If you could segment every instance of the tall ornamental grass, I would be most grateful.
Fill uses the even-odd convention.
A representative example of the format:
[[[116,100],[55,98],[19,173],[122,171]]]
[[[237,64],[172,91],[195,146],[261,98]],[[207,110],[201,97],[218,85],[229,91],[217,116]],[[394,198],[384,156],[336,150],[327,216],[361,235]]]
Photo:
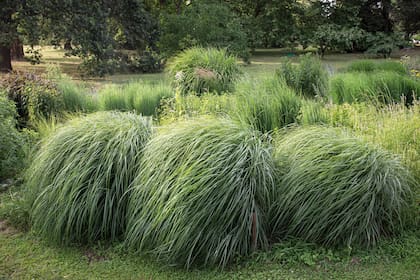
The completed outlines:
[[[195,265],[214,265],[223,267],[233,258],[250,254],[255,249],[268,247],[266,232],[266,212],[273,192],[275,173],[270,147],[262,138],[260,133],[250,128],[227,119],[201,118],[171,125],[164,128],[147,144],[142,164],[142,169],[134,184],[128,212],[128,224],[126,238],[126,244],[132,249],[144,252],[149,251],[169,263],[187,266]]]
[[[27,172],[26,177],[27,199],[31,207],[31,217],[33,228],[48,240],[60,243],[89,243],[99,239],[106,239],[115,240],[123,233],[125,226],[128,187],[138,172],[144,147],[150,136],[150,126],[148,121],[132,113],[101,112],[72,120],[47,138],[42,144]]]
[[[403,75],[407,75],[408,71],[405,65],[404,64],[397,61],[385,61],[377,62],[370,60],[357,60],[353,62],[347,67],[347,71],[352,72],[362,72],[385,71],[390,71],[398,73]]]
[[[354,137],[339,129],[319,127],[307,127],[296,130],[276,141],[276,159],[279,169],[283,171],[279,184],[277,198],[272,208],[270,225],[274,227],[274,234],[295,236],[311,242],[315,242],[327,245],[360,245],[367,246],[376,244],[382,237],[389,236],[399,231],[402,226],[402,218],[410,198],[410,174],[398,158],[389,152]]]
[[[146,84],[138,82],[131,82],[123,86],[115,85],[109,85],[102,89],[98,94],[98,100],[100,109],[106,111],[110,110],[129,111],[133,111],[146,116],[156,115],[158,113],[162,99],[172,97],[173,93],[170,87],[162,83],[154,85],[155,84]]]
[[[299,58],[298,64],[292,64],[291,59],[282,64],[280,68],[276,72],[278,77],[285,80],[287,84],[297,92],[307,97],[323,97],[326,95],[328,87],[328,74],[321,62],[320,58],[307,54],[309,55],[304,55]]]
[[[233,90],[235,82],[241,72],[235,56],[228,54],[226,50],[214,48],[190,48],[174,57],[169,66],[168,71],[174,86],[181,95],[195,94],[199,95],[210,92],[211,93],[215,92],[220,94],[224,92],[229,92]]]
[[[288,125],[297,122],[299,116],[302,100],[283,80],[272,78],[268,78],[257,81],[253,80],[248,81],[244,81],[238,85],[236,93],[237,97],[237,104],[233,111],[233,115],[246,123],[250,124],[256,129],[265,133]]]
[[[353,72],[338,74],[332,77],[330,85],[330,94],[333,102],[337,104],[371,101],[385,103],[399,102],[402,100],[407,104],[412,104],[415,98],[420,95],[420,82],[407,76],[404,76],[394,72],[389,72],[383,71],[381,72],[364,73],[358,72]]]

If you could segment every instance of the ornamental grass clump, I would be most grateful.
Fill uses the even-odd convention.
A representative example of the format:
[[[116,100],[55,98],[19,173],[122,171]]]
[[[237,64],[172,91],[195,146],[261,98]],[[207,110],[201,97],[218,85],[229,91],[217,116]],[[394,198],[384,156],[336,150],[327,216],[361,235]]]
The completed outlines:
[[[301,107],[302,102],[302,98],[295,93],[293,89],[289,88],[284,80],[273,78],[266,78],[266,79],[255,81],[245,81],[238,84],[236,92],[238,97],[236,106],[232,113],[236,117],[242,121],[251,125],[256,129],[262,131],[263,133],[272,131],[297,122]]]
[[[326,245],[358,245],[367,246],[376,244],[380,238],[391,235],[399,231],[403,225],[402,220],[411,195],[410,186],[412,182],[410,174],[397,157],[388,152],[354,137],[339,129],[319,127],[308,127],[295,130],[277,141],[276,146],[275,158],[280,168],[283,172],[279,185],[277,199],[272,208],[270,225],[273,225],[274,235],[280,236],[289,235],[301,238],[307,241],[320,243]]]
[[[60,243],[88,243],[101,239],[115,240],[123,233],[125,226],[128,187],[137,174],[139,168],[144,146],[149,139],[151,130],[149,121],[132,113],[101,112],[72,120],[45,139],[28,170],[26,175],[27,199],[31,207],[31,217],[33,228],[48,240]]]
[[[140,174],[134,183],[128,211],[128,220],[126,243],[128,247],[138,251],[149,251],[168,263],[189,266],[194,265],[214,265],[222,267],[235,257],[247,255],[256,249],[268,247],[266,232],[266,212],[273,193],[275,173],[270,147],[258,131],[227,119],[201,118],[185,122],[177,123],[162,129],[146,146]]]
[[[213,48],[192,48],[186,50],[175,57],[169,66],[169,74],[174,85],[181,95],[195,94],[200,95],[207,92],[215,92],[219,94],[232,91],[236,80],[241,72],[235,56],[228,54],[226,50]]]
[[[347,67],[347,72],[362,72],[385,71],[390,71],[398,73],[403,75],[407,75],[408,74],[408,70],[406,66],[402,63],[395,61],[383,61],[377,62],[370,60],[357,60],[353,62]]]

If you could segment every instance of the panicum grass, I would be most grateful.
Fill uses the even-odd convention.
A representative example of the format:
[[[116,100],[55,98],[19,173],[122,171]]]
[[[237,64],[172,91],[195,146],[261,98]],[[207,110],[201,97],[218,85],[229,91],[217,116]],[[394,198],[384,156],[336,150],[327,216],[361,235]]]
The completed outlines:
[[[237,97],[237,103],[233,115],[242,121],[251,125],[256,129],[265,133],[271,131],[275,130],[296,122],[298,118],[302,101],[300,97],[296,95],[293,89],[289,88],[283,80],[272,78],[268,78],[260,80],[248,80],[238,84],[236,93]]]
[[[266,233],[266,211],[273,191],[275,175],[270,146],[261,138],[261,134],[247,126],[241,125],[227,119],[202,118],[178,123],[163,128],[146,146],[141,172],[134,184],[129,206],[126,240],[127,246],[137,251],[150,251],[170,264],[178,264],[188,267],[192,265],[215,265],[223,267],[233,258],[250,254],[254,249],[267,247],[268,243]]]
[[[106,111],[108,110],[133,111],[146,116],[156,115],[162,99],[171,97],[173,94],[170,87],[162,83],[156,85],[152,84],[146,84],[138,82],[131,82],[123,86],[115,85],[109,85],[102,89],[98,94],[98,98],[101,109]]]
[[[391,235],[399,231],[402,226],[402,216],[410,198],[411,175],[398,157],[378,147],[374,146],[348,134],[340,129],[317,127],[306,127],[291,132],[277,141],[276,146],[276,159],[279,166],[284,172],[279,183],[277,199],[273,207],[271,224],[274,228],[275,234],[296,236],[310,242],[315,242],[327,245],[362,245],[367,246],[376,244],[380,238]]]
[[[174,85],[181,95],[195,94],[200,95],[207,92],[215,92],[220,93],[232,91],[236,80],[241,72],[236,57],[227,53],[225,49],[207,48],[191,48],[177,55],[171,62],[168,69],[169,74]]]
[[[370,60],[355,60],[357,61],[353,61],[347,68],[347,71],[352,72],[362,72],[385,71],[392,71],[401,74],[408,74],[408,71],[405,65],[399,62],[395,61],[385,61],[377,62]]]
[[[92,242],[99,239],[116,239],[124,232],[127,199],[126,192],[130,184],[138,172],[140,160],[143,152],[143,148],[149,138],[150,132],[150,125],[147,120],[132,113],[101,112],[85,117],[73,119],[44,140],[26,174],[26,197],[31,208],[31,217],[33,228],[48,240],[60,243],[78,242],[83,243]]]

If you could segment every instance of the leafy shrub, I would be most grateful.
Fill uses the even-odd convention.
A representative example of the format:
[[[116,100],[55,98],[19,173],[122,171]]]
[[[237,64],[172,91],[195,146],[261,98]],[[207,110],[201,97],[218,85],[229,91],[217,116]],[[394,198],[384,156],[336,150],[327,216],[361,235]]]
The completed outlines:
[[[173,94],[170,87],[162,83],[157,85],[145,84],[138,82],[132,82],[122,86],[114,85],[107,86],[98,93],[98,100],[101,110],[106,110],[135,111],[140,114],[149,116],[157,114],[162,99],[171,97]]]
[[[391,71],[402,74],[406,74],[408,73],[407,69],[404,64],[394,61],[389,61],[375,62],[371,60],[358,60],[353,62],[348,66],[347,70],[350,72],[356,72],[354,71],[363,72],[384,71]]]
[[[404,99],[407,104],[411,104],[415,96],[419,96],[420,92],[420,82],[410,78],[410,77],[400,75],[394,72],[384,71],[386,72],[361,73],[355,72],[338,74],[333,77],[330,84],[330,92],[333,102],[339,104],[344,102],[353,103],[351,102],[373,101],[371,100],[387,103],[398,102]]]
[[[397,157],[377,147],[366,143],[357,138],[351,136],[339,129],[331,129],[319,127],[311,127],[296,130],[278,140],[276,144],[276,157],[280,170],[285,170],[278,187],[277,202],[274,206],[271,215],[274,232],[281,235],[286,234],[302,238],[308,241],[331,245],[345,244],[349,246],[353,244],[364,245],[373,245],[382,237],[396,233],[401,227],[402,216],[410,197],[410,174]]]
[[[246,32],[244,30],[240,21],[230,9],[228,5],[222,2],[214,3],[202,3],[196,1],[189,5],[179,14],[169,14],[163,15],[161,23],[161,34],[159,44],[160,50],[168,57],[186,49],[199,46],[208,47],[226,48],[228,52],[241,58],[245,61],[249,60],[250,54]]]
[[[209,49],[199,48],[192,48],[181,53],[173,59],[169,66],[169,73],[177,90],[183,95],[194,93],[198,95],[208,92],[215,92],[220,93],[232,91],[234,83],[241,71],[234,56],[228,54],[226,50],[210,48]]]
[[[129,247],[140,251],[149,250],[170,263],[182,264],[186,266],[204,264],[224,266],[236,256],[250,254],[255,248],[266,248],[268,241],[265,232],[265,211],[273,190],[274,168],[269,147],[261,138],[260,133],[226,119],[201,118],[194,121],[178,123],[164,128],[146,147],[140,175],[135,181],[130,201],[126,242]]]
[[[45,78],[31,73],[23,72],[14,72],[4,76],[0,81],[0,88],[5,90],[10,100],[15,102],[18,115],[18,122],[20,127],[26,127],[33,121],[40,117],[47,118],[62,111],[63,109],[63,102],[62,95],[58,89],[56,84]]]
[[[150,136],[150,125],[148,121],[132,113],[101,112],[82,118],[75,118],[44,140],[26,174],[27,201],[32,206],[31,217],[34,229],[47,239],[56,242],[64,243],[77,242],[92,242],[99,239],[108,239],[115,240],[122,234],[125,228],[125,221],[128,187],[138,172],[140,160],[143,153],[143,148]]]
[[[256,129],[265,133],[277,129],[296,122],[298,118],[302,101],[300,97],[280,79],[269,78],[257,81],[243,82],[238,85],[236,94],[239,94],[236,106],[234,116],[251,125]]]
[[[378,32],[374,34],[370,34],[367,38],[367,43],[369,47],[365,53],[386,58],[390,57],[392,51],[398,48],[398,46],[402,45],[403,40],[403,36],[398,33],[387,34],[383,32]]]
[[[298,65],[293,65],[291,61],[289,60],[282,64],[280,68],[276,72],[280,78],[284,78],[287,84],[298,92],[304,95],[309,97],[320,96],[325,96],[327,90],[328,84],[328,76],[327,72],[322,65],[321,61],[317,57],[310,55],[305,55],[300,57]]]
[[[17,173],[23,166],[24,150],[23,152],[24,144],[24,139],[18,131],[17,132],[15,119],[16,111],[13,102],[9,101],[5,94],[0,91],[0,180],[6,178],[11,177]]]

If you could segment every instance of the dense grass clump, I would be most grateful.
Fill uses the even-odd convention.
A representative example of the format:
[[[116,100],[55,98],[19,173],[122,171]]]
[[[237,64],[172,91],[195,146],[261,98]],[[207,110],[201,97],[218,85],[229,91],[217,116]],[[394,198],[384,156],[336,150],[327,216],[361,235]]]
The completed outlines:
[[[284,173],[279,184],[279,190],[276,203],[273,208],[271,225],[274,225],[274,232],[281,235],[286,234],[302,238],[307,241],[331,245],[343,244],[348,245],[373,245],[382,237],[391,235],[401,228],[401,217],[410,196],[410,174],[401,162],[393,155],[375,146],[368,144],[337,129],[318,127],[309,127],[296,130],[278,140],[276,144],[276,158],[280,168]]]
[[[361,73],[356,72],[344,73],[335,75],[331,80],[330,87],[330,94],[334,103],[340,104],[345,102],[350,103],[368,101],[377,101],[385,103],[400,102],[398,101],[404,100],[408,104],[412,104],[414,97],[420,95],[420,82],[407,76],[404,76],[394,72],[385,71],[383,72]]]
[[[285,79],[288,86],[289,86],[298,92],[308,97],[321,96],[321,97],[325,96],[328,88],[328,74],[321,62],[320,59],[312,55],[305,55],[300,57],[299,64],[295,65],[289,60],[281,65],[281,66],[276,72],[281,79]]]
[[[168,262],[189,266],[194,264],[199,265],[213,265],[224,266],[236,256],[248,255],[254,249],[267,247],[266,224],[266,211],[273,192],[275,174],[270,148],[261,137],[261,133],[227,119],[202,118],[179,123],[166,127],[147,145],[142,163],[142,170],[134,185],[128,213],[128,222],[126,242],[129,247],[139,251],[151,251]]]
[[[250,81],[239,84],[237,90],[238,99],[234,115],[246,123],[250,124],[256,129],[265,133],[288,125],[297,122],[301,106],[302,100],[294,91],[293,89],[289,88],[283,80],[270,78],[257,81]]]
[[[132,82],[122,86],[114,85],[110,85],[101,90],[98,95],[98,100],[101,110],[135,111],[139,114],[149,116],[156,115],[162,99],[173,96],[173,93],[170,87],[162,83],[157,85],[140,83],[141,82]]]
[[[6,178],[14,176],[23,166],[24,153],[23,149],[24,147],[24,140],[22,136],[16,128],[16,111],[14,103],[7,98],[5,93],[0,91],[0,180]]]
[[[408,71],[405,65],[399,62],[395,61],[387,61],[375,62],[371,60],[358,60],[353,62],[347,67],[347,71],[352,72],[362,72],[385,71],[391,71],[402,74],[408,74]]]
[[[128,197],[126,194],[128,187],[138,172],[140,160],[143,153],[143,148],[149,138],[150,132],[150,125],[145,119],[131,113],[101,112],[82,118],[73,119],[67,124],[45,139],[28,170],[26,183],[29,202],[32,206],[31,217],[34,229],[47,239],[56,242],[63,243],[78,242],[82,243],[91,242],[100,239],[116,239],[122,234],[125,227],[126,206]]]
[[[232,91],[236,80],[241,71],[237,62],[237,58],[227,53],[225,49],[207,48],[191,48],[177,55],[169,65],[169,74],[175,86],[181,95],[194,94],[200,95],[207,92],[215,92],[220,93]]]

